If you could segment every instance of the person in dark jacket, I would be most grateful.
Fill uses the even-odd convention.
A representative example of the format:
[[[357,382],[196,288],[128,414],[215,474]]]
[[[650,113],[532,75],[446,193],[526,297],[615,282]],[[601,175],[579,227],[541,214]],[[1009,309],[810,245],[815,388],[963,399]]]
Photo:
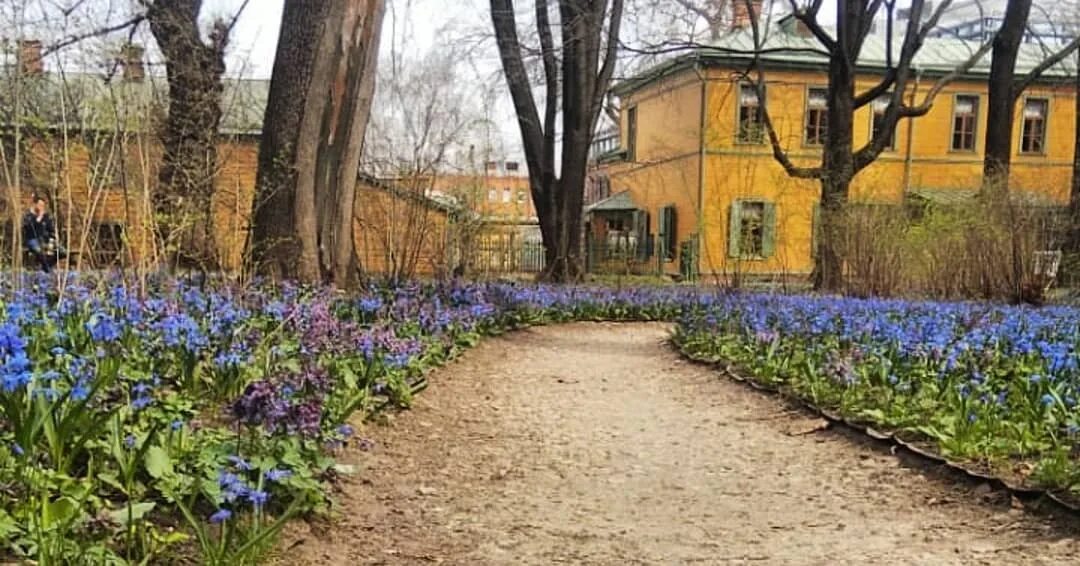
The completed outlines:
[[[38,261],[43,271],[47,273],[51,271],[58,257],[56,239],[55,225],[51,216],[48,212],[46,200],[38,194],[32,197],[31,207],[24,216],[22,226],[22,238],[27,249]]]

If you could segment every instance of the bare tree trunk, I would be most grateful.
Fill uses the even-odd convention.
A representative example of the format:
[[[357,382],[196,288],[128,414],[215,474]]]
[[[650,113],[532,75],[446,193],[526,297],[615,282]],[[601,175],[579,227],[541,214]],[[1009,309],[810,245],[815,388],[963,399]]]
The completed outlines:
[[[287,0],[273,73],[260,151],[252,250],[257,270],[277,278],[295,278],[307,282],[327,282],[344,289],[358,280],[353,224],[358,168],[375,86],[375,73],[385,0]]]
[[[540,223],[547,264],[543,277],[558,283],[579,280],[584,273],[581,258],[582,212],[589,149],[614,71],[624,0],[594,0],[559,0],[561,46],[555,46],[547,0],[535,0],[536,29],[540,39],[545,85],[545,114],[542,123],[532,91],[532,86],[522,58],[522,47],[517,32],[513,0],[491,0],[491,16],[505,75],[517,115],[529,170],[531,190]],[[560,174],[556,177],[555,140],[557,118],[562,109],[562,145]]]
[[[186,259],[205,269],[218,268],[213,228],[211,203],[217,169],[217,139],[222,113],[224,58],[230,27],[222,21],[217,21],[207,42],[202,39],[199,28],[199,15],[203,0],[158,0],[149,6],[146,15],[151,30],[165,58],[169,89],[169,112],[161,137],[164,151],[154,203],[158,224],[159,240],[175,248],[177,243],[173,241],[185,223],[191,223],[194,238],[201,248],[194,250],[185,250]]]
[[[855,175],[853,131],[854,127],[855,93],[854,66],[846,64],[842,59],[845,55],[839,51],[833,53],[829,71],[828,108],[829,131],[823,153],[823,173],[821,177],[821,219],[823,223],[822,236],[814,268],[814,285],[817,290],[839,291],[843,283],[843,261],[839,245],[842,240],[840,232],[843,228],[843,209],[848,200],[850,185]]]
[[[1075,101],[1074,150],[1068,220],[1066,239],[1066,248],[1073,253],[1080,251],[1080,71],[1078,71],[1075,81]],[[1077,56],[1078,69],[1080,69],[1080,52]]]
[[[1008,191],[1008,180],[1011,162],[1015,104],[1020,92],[1016,87],[1014,74],[1019,49],[1026,31],[1032,0],[1009,0],[1002,25],[993,42],[991,69],[988,81],[988,115],[985,142],[984,175],[984,186],[1003,193]]]

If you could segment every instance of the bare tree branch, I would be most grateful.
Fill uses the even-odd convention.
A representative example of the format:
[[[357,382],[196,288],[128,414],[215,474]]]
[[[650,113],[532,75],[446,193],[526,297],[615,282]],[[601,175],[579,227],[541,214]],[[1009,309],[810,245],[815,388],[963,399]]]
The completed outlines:
[[[143,22],[146,18],[145,14],[140,14],[120,23],[95,29],[84,33],[72,35],[42,49],[42,57],[46,56],[86,40],[107,35],[128,29],[136,27]]]

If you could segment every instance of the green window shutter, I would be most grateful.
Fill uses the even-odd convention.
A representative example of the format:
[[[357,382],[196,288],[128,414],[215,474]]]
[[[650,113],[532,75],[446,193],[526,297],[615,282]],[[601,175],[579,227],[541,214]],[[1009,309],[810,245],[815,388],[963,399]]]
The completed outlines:
[[[636,230],[638,235],[637,254],[638,261],[646,261],[650,255],[650,214],[646,211],[635,211],[635,216]]]
[[[729,211],[729,231],[728,248],[729,256],[733,258],[737,258],[741,256],[740,249],[741,225],[741,202],[737,200],[731,204]]]
[[[811,257],[816,259],[818,255],[818,251],[821,229],[821,207],[820,203],[814,203],[812,210],[811,243]]]
[[[776,205],[770,202],[764,203],[764,211],[762,232],[763,236],[762,250],[764,258],[771,257],[775,254],[776,240],[776,227],[777,222],[776,213]]]
[[[667,235],[669,230],[667,208],[661,208],[661,212],[659,220],[658,235],[658,241],[661,248],[658,253],[658,256],[662,257],[666,256],[667,251],[666,247],[667,243]]]
[[[675,206],[669,206],[667,209],[668,220],[667,218],[667,245],[666,243],[667,259],[674,260],[677,255],[678,246],[677,233],[677,212]]]

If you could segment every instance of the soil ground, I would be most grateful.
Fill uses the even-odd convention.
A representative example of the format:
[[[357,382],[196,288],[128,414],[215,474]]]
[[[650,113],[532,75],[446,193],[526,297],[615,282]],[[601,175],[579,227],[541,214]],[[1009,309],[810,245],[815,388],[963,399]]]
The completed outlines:
[[[313,565],[362,564],[927,564],[1060,564],[1074,561],[1080,554],[1074,520],[1026,511],[1006,495],[890,454],[888,450],[856,436],[822,429],[823,423],[770,397],[725,379],[711,369],[684,361],[666,344],[667,328],[660,325],[577,324],[530,329],[490,340],[430,376],[431,385],[410,411],[390,415],[357,431],[375,443],[369,450],[352,449],[342,456],[357,472],[343,481],[333,519],[293,525],[285,535],[279,559],[282,564]]]

